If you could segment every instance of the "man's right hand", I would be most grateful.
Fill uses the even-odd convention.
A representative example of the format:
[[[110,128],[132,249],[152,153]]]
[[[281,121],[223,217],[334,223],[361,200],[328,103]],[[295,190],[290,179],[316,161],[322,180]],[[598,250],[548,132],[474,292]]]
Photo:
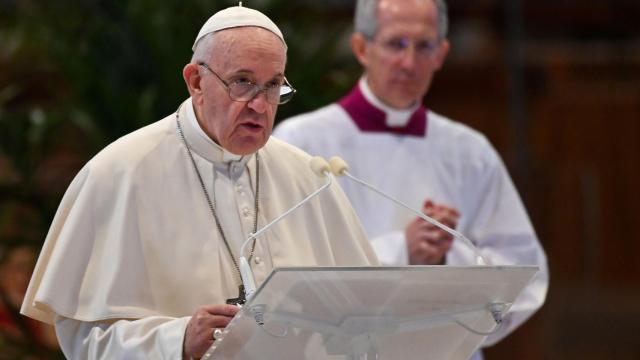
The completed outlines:
[[[198,308],[192,316],[186,328],[183,347],[183,358],[188,359],[196,359],[202,357],[214,342],[213,335],[215,329],[222,329],[226,327],[240,308],[233,305],[205,305]]]
[[[409,264],[414,265],[433,265],[444,264],[446,254],[451,248],[453,237],[448,233],[434,225],[418,217],[417,217],[405,228],[405,236],[408,249],[409,259]],[[457,222],[460,215],[458,211],[452,207],[433,203],[431,200],[427,199],[424,204],[422,211],[427,215],[447,226],[453,229],[457,226]]]

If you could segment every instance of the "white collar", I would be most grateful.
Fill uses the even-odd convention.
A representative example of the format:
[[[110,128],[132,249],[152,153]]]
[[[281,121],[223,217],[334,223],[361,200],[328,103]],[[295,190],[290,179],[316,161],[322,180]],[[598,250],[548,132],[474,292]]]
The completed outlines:
[[[420,105],[417,103],[410,107],[405,109],[396,109],[385,104],[375,96],[368,85],[366,75],[360,79],[358,84],[363,95],[368,102],[372,105],[385,113],[385,122],[388,127],[403,127],[407,125],[413,114]]]
[[[242,161],[243,156],[234,154],[223,148],[209,137],[204,131],[197,120],[197,118],[193,107],[192,98],[190,97],[185,101],[184,106],[186,109],[186,116],[187,120],[195,132],[198,136],[200,140],[204,140],[207,144],[212,145],[213,159],[226,163],[236,161]]]

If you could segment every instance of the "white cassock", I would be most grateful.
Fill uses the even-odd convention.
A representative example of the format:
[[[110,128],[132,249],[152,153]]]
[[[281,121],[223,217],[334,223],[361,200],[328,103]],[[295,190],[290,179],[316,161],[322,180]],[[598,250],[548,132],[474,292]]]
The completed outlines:
[[[184,333],[191,314],[201,305],[224,303],[226,299],[237,297],[240,280],[219,233],[192,163],[177,130],[176,114],[125,136],[110,145],[84,166],[68,189],[56,214],[28,288],[21,312],[26,315],[55,325],[61,346],[67,358],[136,359],[158,358],[181,359]],[[275,266],[364,266],[377,264],[377,259],[348,200],[336,183],[265,233],[258,242],[251,263],[258,285]],[[180,122],[208,192],[213,196],[225,234],[237,260],[240,245],[253,230],[256,177],[255,155],[241,157],[226,152],[209,139],[197,124],[190,99],[180,107]],[[309,154],[272,137],[259,152],[259,229],[325,183],[309,169]]]
[[[461,213],[457,229],[475,243],[484,257],[495,265],[537,265],[540,270],[512,307],[500,331],[487,339],[485,346],[497,342],[525,321],[544,303],[548,286],[548,268],[545,254],[538,240],[525,209],[500,157],[484,136],[464,125],[417,106],[407,111],[394,111],[375,98],[363,78],[351,92],[337,103],[286,120],[276,127],[274,135],[312,154],[326,157],[339,156],[347,161],[351,173],[416,209],[421,209],[426,198],[452,206]],[[348,179],[341,179],[341,184],[360,218],[381,262],[386,265],[407,265],[408,256],[404,233],[406,227],[414,218],[413,214]],[[450,265],[474,265],[474,253],[463,243],[455,240],[445,262]]]

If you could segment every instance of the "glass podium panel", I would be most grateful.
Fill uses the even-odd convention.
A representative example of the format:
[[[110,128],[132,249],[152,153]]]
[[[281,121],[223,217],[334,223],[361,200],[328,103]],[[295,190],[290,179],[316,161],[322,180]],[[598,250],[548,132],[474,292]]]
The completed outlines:
[[[202,359],[329,359],[333,360],[354,359],[468,359],[484,340],[485,334],[495,329],[499,320],[537,271],[535,266],[413,266],[409,267],[330,267],[278,268],[274,270],[223,332],[223,337],[215,342]]]

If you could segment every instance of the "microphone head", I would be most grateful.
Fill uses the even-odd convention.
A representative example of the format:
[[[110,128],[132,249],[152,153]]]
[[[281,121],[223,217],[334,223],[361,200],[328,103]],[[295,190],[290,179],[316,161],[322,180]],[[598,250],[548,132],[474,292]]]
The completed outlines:
[[[329,161],[330,168],[332,173],[336,176],[343,176],[348,170],[348,164],[341,158],[337,156],[333,156]]]
[[[331,170],[329,165],[325,159],[320,156],[315,156],[310,160],[309,165],[314,173],[318,176],[321,177],[325,177],[326,173],[330,173]]]

